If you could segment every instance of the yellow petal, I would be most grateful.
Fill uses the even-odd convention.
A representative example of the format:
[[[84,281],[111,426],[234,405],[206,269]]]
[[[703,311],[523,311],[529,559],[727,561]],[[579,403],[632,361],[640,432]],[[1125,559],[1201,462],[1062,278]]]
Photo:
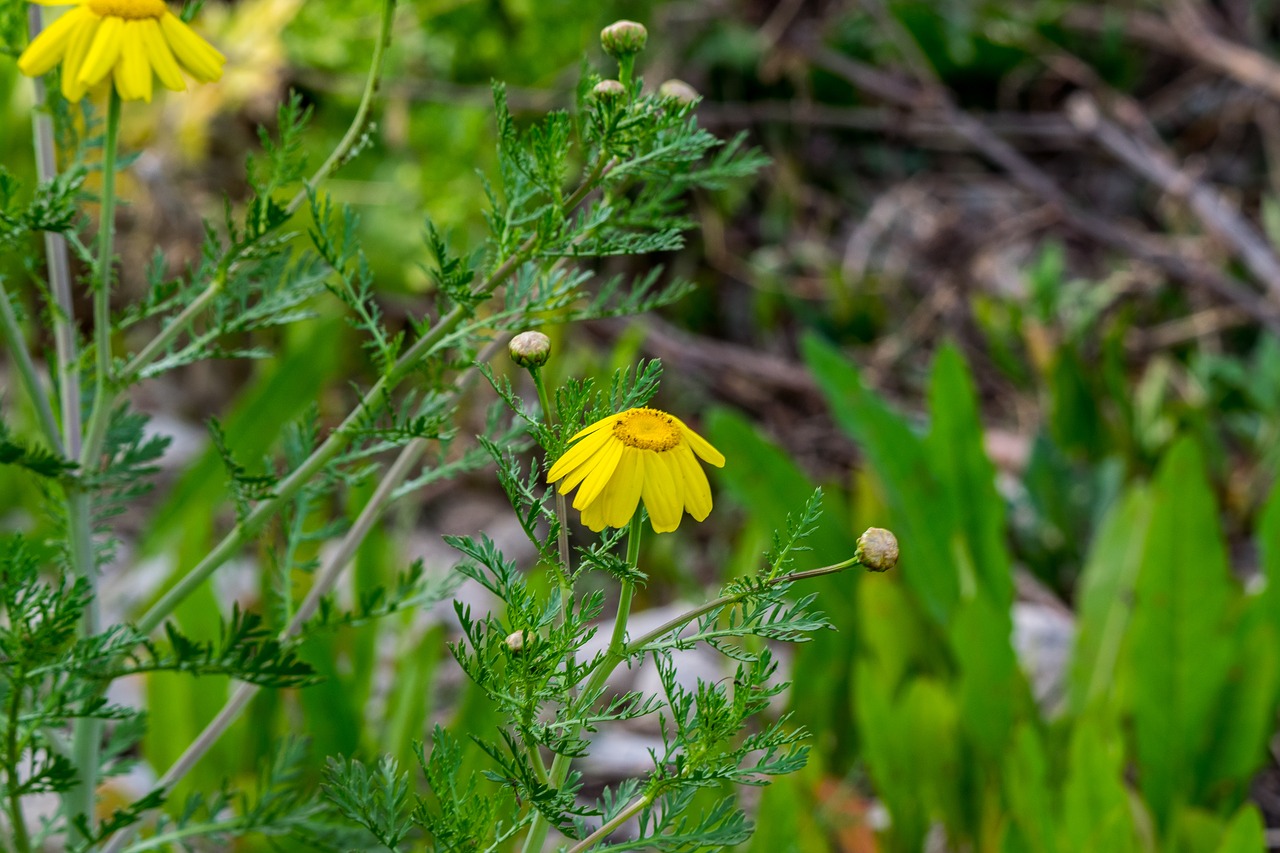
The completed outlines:
[[[599,453],[592,458],[589,472],[579,488],[573,504],[575,509],[581,510],[590,505],[599,495],[612,476],[621,457],[625,446],[622,442],[614,440],[607,442]]]
[[[570,442],[576,441],[606,426],[611,427],[624,413],[618,413],[601,419],[587,426],[579,431],[571,437]]]
[[[705,474],[687,445],[681,445],[673,450],[671,454],[682,475],[683,485],[682,492],[684,507],[697,521],[704,521],[712,509],[712,499],[709,484]]]
[[[116,63],[120,55],[125,20],[114,17],[105,17],[98,28],[77,78],[77,82],[87,87],[94,85],[106,77]]]
[[[595,533],[602,532],[607,525],[604,516],[603,501],[598,499],[581,511],[581,520],[583,524]]]
[[[645,473],[645,465],[644,452],[625,447],[617,467],[606,488],[596,503],[605,502],[603,509],[606,523],[610,527],[621,528],[629,524],[636,511],[640,499]]]
[[[147,57],[157,76],[165,87],[173,91],[183,91],[186,87],[180,68],[163,36],[159,23],[154,19],[143,19],[138,22],[141,29],[141,34]]]
[[[678,471],[674,465],[671,452],[646,451],[645,477],[642,492],[645,505],[648,510],[654,531],[658,533],[670,532],[677,529],[682,518],[681,485],[677,478]]]
[[[115,76],[117,88],[124,100],[143,100],[149,103],[152,95],[152,71],[147,58],[143,40],[141,22],[136,20],[126,20],[122,34],[120,57],[115,67]]]
[[[79,18],[89,13],[77,9],[64,14],[42,31],[27,47],[18,59],[19,70],[25,75],[34,77],[42,75],[50,70],[64,57]]]
[[[79,79],[79,75],[101,23],[102,19],[91,13],[81,14],[77,27],[72,35],[62,67],[61,86],[64,97],[71,101],[77,101],[82,98],[87,88]]]
[[[547,477],[547,483],[556,482],[587,461],[608,441],[613,437],[611,431],[599,431],[578,442],[565,451],[548,472]],[[579,477],[573,483],[562,486],[562,491],[568,491],[583,478]]]
[[[678,419],[672,416],[687,441],[695,453],[705,461],[717,467],[723,467],[725,460],[724,456],[703,438]]]
[[[171,13],[165,13],[159,20],[162,32],[176,59],[193,77],[202,82],[212,82],[221,79],[225,57],[211,45],[192,30],[176,16]]]

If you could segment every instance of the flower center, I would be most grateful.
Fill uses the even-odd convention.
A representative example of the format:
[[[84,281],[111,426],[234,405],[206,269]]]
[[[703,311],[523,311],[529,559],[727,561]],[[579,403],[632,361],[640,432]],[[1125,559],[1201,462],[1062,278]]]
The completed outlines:
[[[627,410],[615,423],[613,427],[615,437],[630,447],[661,452],[670,450],[679,445],[681,440],[681,435],[671,416],[657,410],[645,408]]]
[[[161,0],[88,0],[87,5],[92,12],[101,17],[112,17],[133,20],[153,18],[158,19],[168,12],[166,4]]]

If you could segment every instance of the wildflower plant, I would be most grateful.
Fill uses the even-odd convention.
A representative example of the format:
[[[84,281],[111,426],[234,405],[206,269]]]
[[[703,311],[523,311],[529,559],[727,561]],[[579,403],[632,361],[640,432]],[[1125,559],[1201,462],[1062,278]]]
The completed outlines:
[[[825,626],[811,596],[791,596],[797,582],[859,565],[863,554],[818,570],[795,571],[794,558],[819,513],[816,496],[780,535],[760,574],[732,582],[708,603],[641,635],[627,628],[634,594],[647,578],[639,557],[644,518],[660,533],[711,513],[711,488],[698,461],[735,465],[673,415],[649,407],[662,371],[655,361],[618,373],[606,389],[589,379],[546,387],[550,340],[529,328],[643,313],[678,299],[687,284],[660,284],[659,272],[599,279],[594,258],[678,249],[690,223],[679,214],[690,190],[719,188],[755,173],[763,159],[737,140],[726,144],[697,126],[689,87],[651,94],[634,70],[644,27],[620,21],[603,37],[620,70],[612,86],[587,73],[573,108],[525,124],[510,114],[502,86],[494,86],[499,173],[487,188],[489,236],[484,245],[459,252],[428,221],[423,232],[435,288],[403,331],[382,318],[373,271],[359,244],[356,214],[326,194],[326,181],[365,146],[397,6],[385,0],[363,98],[348,133],[320,166],[309,169],[301,143],[311,115],[296,95],[280,106],[277,126],[246,170],[251,194],[207,224],[198,262],[175,274],[160,257],[148,270],[146,296],[129,306],[114,303],[116,174],[133,160],[118,149],[121,116],[129,101],[151,99],[155,78],[170,91],[220,78],[223,55],[159,0],[82,0],[57,20],[32,11],[29,41],[7,26],[5,50],[34,81],[41,109],[34,119],[39,175],[25,184],[0,166],[0,251],[21,258],[44,246],[26,281],[0,281],[0,333],[20,389],[4,395],[0,458],[39,488],[50,524],[0,540],[0,850],[149,850],[245,837],[292,838],[305,849],[542,849],[554,830],[574,852],[596,847],[634,818],[635,832],[609,848],[691,849],[740,843],[750,824],[724,785],[758,785],[805,762],[804,733],[776,716],[758,719],[782,689],[771,643],[798,642]],[[215,545],[143,597],[145,608],[120,622],[104,620],[97,580],[117,558],[117,515],[143,502],[169,444],[132,405],[131,389],[203,360],[270,357],[273,330],[310,320],[323,299],[337,303],[364,337],[372,378],[333,426],[314,407],[289,427],[264,464],[239,458],[216,418],[209,435],[223,465],[233,522]],[[262,690],[306,690],[324,677],[301,651],[307,640],[448,600],[464,578],[490,590],[502,607],[484,614],[457,603],[458,637],[449,648],[464,672],[502,713],[499,724],[472,735],[485,757],[478,771],[447,727],[419,733],[417,776],[388,756],[311,755],[304,738],[280,739],[251,790],[174,792]],[[391,583],[346,601],[336,587],[390,504],[434,483],[493,469],[537,555],[536,565],[518,566],[484,533],[449,538],[460,559],[456,572],[442,575],[417,562]],[[238,684],[209,724],[139,799],[104,807],[100,785],[136,761],[145,730],[166,725],[166,708],[141,709],[111,698],[117,680],[159,673],[231,676]],[[586,799],[573,764],[605,725],[653,714],[664,732],[651,772]],[[173,616],[208,580],[252,545],[269,553],[266,612],[230,608],[215,636],[188,635]],[[737,667],[733,679],[689,688],[677,678],[671,653],[702,643],[718,649]],[[471,441],[461,428],[462,394],[482,375],[495,393],[485,432]],[[661,692],[612,694],[605,685],[613,671],[646,658],[660,673]],[[501,343],[517,332],[508,357],[530,372],[538,403],[526,405],[506,373]],[[47,372],[38,363],[32,327],[45,322],[55,345]],[[896,561],[896,546],[877,533],[875,570]],[[565,494],[571,489],[590,537],[578,539]],[[92,323],[75,318],[79,288],[93,294]],[[57,794],[58,808],[34,818],[34,797]],[[603,652],[584,651],[597,630],[609,633]],[[359,506],[349,517],[331,509],[338,496]],[[6,23],[20,3],[0,3]]]

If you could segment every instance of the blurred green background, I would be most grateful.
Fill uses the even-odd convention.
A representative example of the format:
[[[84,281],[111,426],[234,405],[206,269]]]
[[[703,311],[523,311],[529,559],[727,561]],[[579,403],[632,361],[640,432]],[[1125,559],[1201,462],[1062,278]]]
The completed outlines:
[[[644,609],[701,597],[705,588],[756,568],[771,531],[820,484],[828,499],[810,565],[845,559],[865,525],[892,527],[902,544],[896,572],[819,583],[821,607],[837,626],[791,658],[790,710],[814,735],[811,767],[752,798],[757,850],[1240,851],[1279,847],[1280,775],[1270,751],[1280,693],[1280,280],[1267,274],[1280,230],[1280,3],[1263,0],[1092,3],[1063,0],[580,2],[565,0],[402,2],[386,81],[368,146],[328,187],[357,208],[389,321],[404,324],[428,287],[422,223],[428,217],[462,246],[484,234],[482,174],[494,168],[490,80],[506,81],[517,115],[569,107],[583,66],[611,69],[596,41],[601,26],[624,16],[650,27],[641,69],[649,85],[680,77],[704,95],[699,121],[726,137],[742,132],[774,161],[757,182],[691,200],[698,227],[684,251],[641,261],[696,282],[696,293],[661,315],[557,331],[553,377],[601,375],[641,357],[662,357],[668,369],[659,403],[698,425],[730,461],[712,477],[718,507],[707,524],[646,542]],[[317,111],[307,142],[318,162],[345,131],[363,79],[377,9],[372,0],[209,0],[201,28],[230,58],[224,82],[129,113],[124,144],[145,151],[123,182],[121,303],[141,293],[143,265],[158,243],[174,270],[193,259],[204,217],[243,197],[243,161],[291,88]],[[137,403],[180,437],[193,463],[166,473],[151,520],[130,530],[114,592],[122,613],[138,606],[145,584],[202,552],[226,519],[210,515],[225,491],[216,458],[200,440],[200,422],[217,413],[240,458],[259,458],[277,443],[276,427],[316,401],[332,417],[369,370],[358,342],[332,305],[318,304],[319,319],[283,334],[269,363],[205,365],[141,390]],[[495,722],[444,653],[447,621],[411,619],[340,632],[307,652],[328,683],[265,697],[187,783],[193,789],[248,778],[282,731],[306,731],[316,755],[391,752],[405,760],[435,720],[478,731]],[[501,499],[492,478],[477,476],[425,495],[405,507],[361,552],[355,590],[389,579],[413,555],[448,566],[437,537],[497,518]],[[171,723],[148,735],[146,760],[162,769],[220,706],[227,684],[164,676],[135,686]],[[0,157],[12,172],[31,174],[31,85],[0,61]],[[219,607],[262,599],[250,566],[189,602],[180,618],[193,630],[215,628]],[[0,518],[7,527],[30,524],[40,497],[0,470]],[[24,4],[5,0],[0,26],[19,26]],[[0,272],[21,280],[21,258]],[[475,390],[476,419],[491,400]]]

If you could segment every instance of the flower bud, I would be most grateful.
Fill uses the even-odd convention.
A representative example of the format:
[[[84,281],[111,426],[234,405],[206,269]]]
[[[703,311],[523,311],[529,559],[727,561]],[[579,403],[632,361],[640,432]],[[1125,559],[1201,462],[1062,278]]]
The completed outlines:
[[[620,20],[603,29],[601,33],[601,42],[605,52],[615,58],[620,58],[634,56],[643,50],[647,41],[647,30],[642,24],[632,21]]]
[[[542,367],[549,359],[551,345],[549,339],[545,334],[535,331],[525,331],[512,338],[509,344],[509,355],[517,365],[526,368]]]
[[[879,572],[887,571],[896,565],[899,557],[899,548],[897,540],[893,533],[888,530],[880,528],[868,528],[858,539],[855,557],[858,562],[870,571]]]
[[[616,80],[608,79],[610,80],[602,80],[593,87],[592,92],[593,96],[602,100],[613,100],[621,98],[626,95],[626,89],[623,84]]]
[[[700,97],[699,93],[689,84],[677,79],[673,79],[663,82],[657,91],[660,96],[674,101],[682,106],[693,105]]]
[[[506,646],[512,654],[519,654],[523,652],[526,644],[526,631],[516,631],[507,636],[504,641]]]

